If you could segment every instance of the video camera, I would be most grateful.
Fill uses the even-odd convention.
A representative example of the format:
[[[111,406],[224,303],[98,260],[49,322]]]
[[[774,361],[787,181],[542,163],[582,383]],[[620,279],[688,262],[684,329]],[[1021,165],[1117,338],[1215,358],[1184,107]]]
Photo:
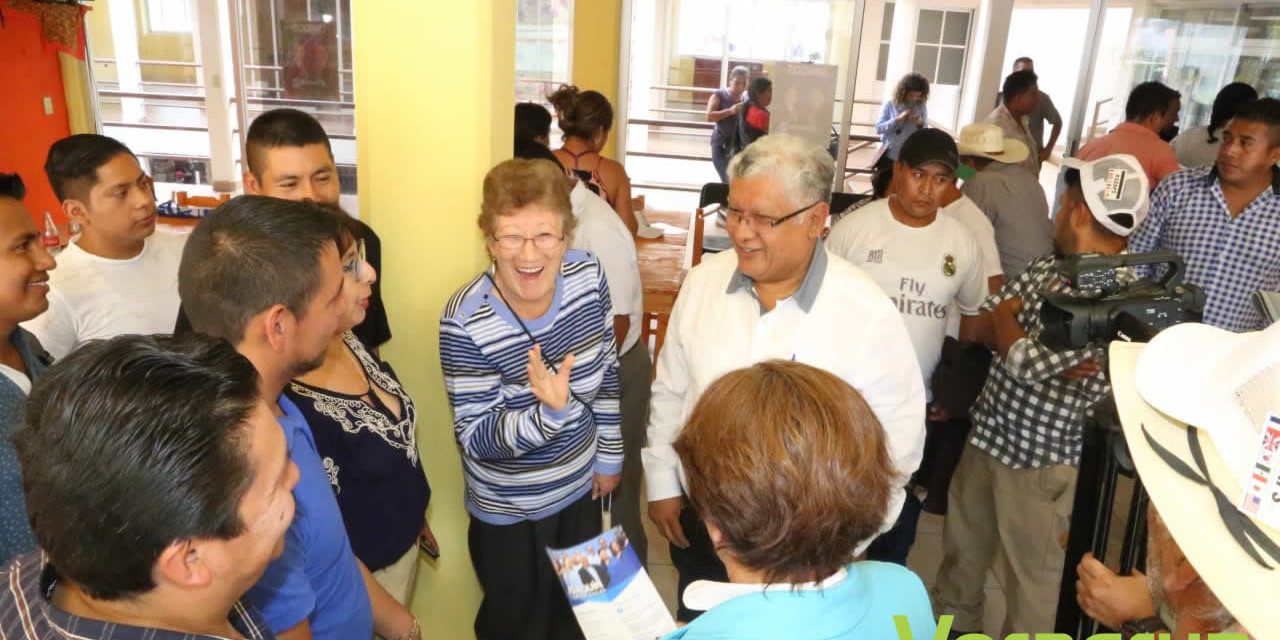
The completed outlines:
[[[1042,343],[1055,350],[1078,349],[1092,343],[1105,343],[1117,338],[1144,342],[1163,329],[1178,323],[1200,321],[1206,299],[1202,288],[1184,282],[1185,264],[1181,256],[1169,251],[1109,256],[1086,254],[1067,257],[1058,261],[1059,276],[1074,288],[1075,292],[1044,292],[1041,316],[1043,328],[1039,338]],[[1122,277],[1119,269],[1145,265],[1168,265],[1160,280],[1133,280]]]

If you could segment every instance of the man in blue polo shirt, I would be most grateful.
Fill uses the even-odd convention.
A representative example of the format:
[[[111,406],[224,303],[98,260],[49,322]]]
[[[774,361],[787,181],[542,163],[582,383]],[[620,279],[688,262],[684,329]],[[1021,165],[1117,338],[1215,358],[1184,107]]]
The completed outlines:
[[[355,300],[339,256],[356,235],[340,212],[318,205],[259,196],[241,196],[218,208],[197,227],[186,245],[179,273],[179,292],[194,331],[225,339],[254,364],[260,376],[262,397],[276,399],[274,410],[287,439],[290,457],[299,468],[300,478],[293,492],[298,505],[296,518],[288,531],[284,553],[272,564],[246,597],[261,609],[271,629],[283,638],[368,639],[376,632],[386,638],[412,640],[420,636],[418,624],[410,612],[383,589],[353,555],[337,503],[308,426],[298,409],[280,393],[288,381],[320,366],[329,343]]]

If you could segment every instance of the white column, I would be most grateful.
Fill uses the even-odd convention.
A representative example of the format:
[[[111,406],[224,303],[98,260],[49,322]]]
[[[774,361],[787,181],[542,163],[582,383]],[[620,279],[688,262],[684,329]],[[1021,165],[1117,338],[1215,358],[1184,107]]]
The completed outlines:
[[[918,0],[896,0],[895,5],[885,82],[886,94],[891,93],[900,78],[911,70],[913,58],[915,37],[918,19],[919,4]],[[879,98],[887,98],[887,95]]]
[[[1013,8],[1014,0],[982,0],[976,13],[974,34],[969,50],[970,59],[968,65],[971,72],[967,75],[959,112],[958,127],[983,119],[990,113],[1008,70],[1003,67]]]
[[[231,66],[229,10],[226,0],[191,0],[196,10],[194,35],[204,80],[207,120],[211,154],[210,169],[210,181],[215,191],[230,192],[235,190],[240,177],[235,170],[235,138],[232,133],[234,119],[231,101],[235,93]]]
[[[119,90],[125,92],[141,92],[141,81],[136,13],[133,0],[112,0],[109,9],[110,22]],[[121,98],[122,122],[140,122],[144,117],[143,100],[139,98]]]

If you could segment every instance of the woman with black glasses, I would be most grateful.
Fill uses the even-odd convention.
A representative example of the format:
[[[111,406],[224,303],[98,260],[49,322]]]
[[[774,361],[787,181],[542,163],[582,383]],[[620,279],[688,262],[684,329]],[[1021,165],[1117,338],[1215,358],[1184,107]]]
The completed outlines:
[[[330,343],[321,366],[287,385],[285,393],[305,416],[340,507],[353,552],[389,594],[407,606],[411,600],[417,572],[419,547],[434,555],[439,551],[425,516],[431,493],[417,448],[415,403],[401,384],[391,366],[369,351],[351,330],[364,321],[377,273],[365,258],[363,242],[354,241],[355,226],[341,263],[346,281],[342,291],[349,298],[351,313],[340,332]]]
[[[485,593],[474,625],[477,639],[541,639],[582,637],[545,549],[573,545],[601,533],[601,512],[594,500],[610,493],[619,482],[623,455],[619,410],[619,378],[608,287],[601,267],[589,253],[565,250],[575,225],[567,184],[559,170],[550,161],[514,159],[495,166],[485,178],[479,225],[494,263],[451,297],[441,319],[440,348],[442,365],[466,480],[466,505],[471,517],[468,539],[473,566]]]

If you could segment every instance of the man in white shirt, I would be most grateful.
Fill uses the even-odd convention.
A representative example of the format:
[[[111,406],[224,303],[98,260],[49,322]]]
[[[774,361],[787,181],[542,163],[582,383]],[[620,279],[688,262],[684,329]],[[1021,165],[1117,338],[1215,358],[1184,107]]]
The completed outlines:
[[[1005,279],[996,242],[994,226],[984,213],[973,200],[962,192],[954,182],[943,191],[941,212],[956,219],[973,235],[982,253],[983,272],[987,282],[988,292],[997,291],[1003,284]],[[949,331],[948,335],[955,337],[959,334],[956,326],[957,331]],[[964,171],[967,167],[962,165],[957,171]]]
[[[942,192],[954,184],[959,151],[949,134],[937,129],[923,129],[911,135],[903,144],[894,168],[891,196],[875,201],[847,216],[834,226],[827,242],[830,250],[866,271],[896,305],[906,325],[920,367],[927,398],[930,378],[939,360],[950,319],[959,311],[961,339],[973,339],[972,323],[987,292],[983,274],[982,255],[975,239],[961,223],[948,215],[939,215]],[[876,540],[868,550],[868,559],[904,564],[914,537],[920,502],[914,495],[909,495],[896,527]],[[941,421],[946,417],[931,409],[929,419]],[[941,427],[930,424],[929,434]]]
[[[50,149],[44,171],[67,216],[82,226],[81,236],[58,255],[58,267],[50,275],[49,310],[24,325],[55,359],[63,357],[85,341],[125,334],[171,334],[179,304],[177,274],[184,239],[156,233],[156,206],[152,182],[130,150],[115,139],[95,134],[77,134],[55,142]]]
[[[924,438],[925,399],[920,368],[898,309],[865,272],[830,252],[820,241],[826,225],[834,166],[827,151],[788,134],[772,134],[753,143],[731,161],[727,228],[734,250],[709,256],[687,275],[671,315],[654,385],[644,459],[650,518],[671,544],[672,559],[679,573],[680,593],[695,579],[728,579],[702,524],[683,498],[680,464],[671,445],[703,390],[721,374],[769,359],[795,360],[827,370],[847,381],[863,395],[884,429],[901,488],[919,464]],[[888,530],[896,520],[906,493],[897,489],[881,530]],[[677,618],[687,622],[697,615],[682,603]]]
[[[571,243],[572,248],[591,252],[601,264],[609,287],[614,324],[615,340],[618,350],[624,456],[622,479],[613,495],[611,504],[614,524],[621,525],[634,544],[635,551],[642,564],[647,562],[647,537],[641,518],[640,499],[642,476],[641,450],[644,444],[652,375],[651,363],[647,345],[640,340],[643,309],[643,290],[639,274],[637,250],[633,236],[608,203],[575,178],[567,178],[571,183],[570,201],[577,224]],[[516,139],[515,157],[547,160],[561,166],[549,149],[537,141]]]

